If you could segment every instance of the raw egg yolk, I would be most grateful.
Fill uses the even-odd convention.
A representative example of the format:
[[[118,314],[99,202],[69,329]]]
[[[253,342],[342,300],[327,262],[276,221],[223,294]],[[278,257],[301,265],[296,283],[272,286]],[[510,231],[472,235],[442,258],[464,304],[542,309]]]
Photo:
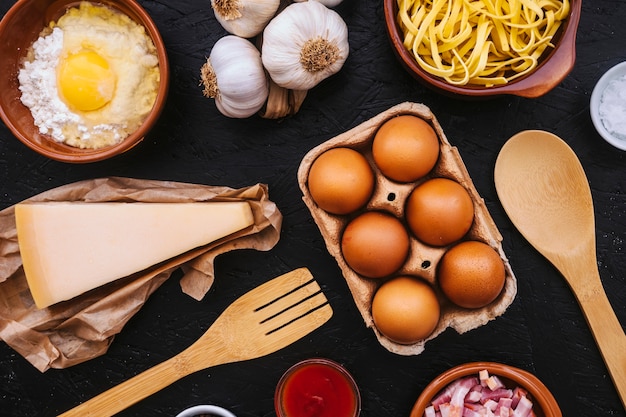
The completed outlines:
[[[70,106],[81,111],[91,111],[99,109],[108,103],[113,98],[116,81],[116,77],[107,60],[94,51],[83,51],[70,55],[62,60],[59,70],[58,79],[59,89],[63,97]]]

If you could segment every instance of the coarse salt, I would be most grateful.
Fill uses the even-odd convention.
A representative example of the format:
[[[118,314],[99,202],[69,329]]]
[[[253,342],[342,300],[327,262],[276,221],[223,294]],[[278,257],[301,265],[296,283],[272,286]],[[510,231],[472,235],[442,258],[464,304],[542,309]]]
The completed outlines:
[[[626,75],[624,75],[608,83],[601,96],[598,111],[603,125],[611,135],[620,140],[626,141]]]

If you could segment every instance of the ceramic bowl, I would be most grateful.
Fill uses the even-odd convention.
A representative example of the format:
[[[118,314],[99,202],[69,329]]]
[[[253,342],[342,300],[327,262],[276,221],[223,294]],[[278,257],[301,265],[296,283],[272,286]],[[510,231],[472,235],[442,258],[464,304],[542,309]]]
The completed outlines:
[[[412,54],[403,45],[403,37],[402,32],[397,22],[398,7],[397,0],[384,0],[384,13],[387,32],[395,54],[405,69],[416,79],[432,89],[453,97],[476,98],[485,98],[510,95],[532,98],[542,96],[558,85],[572,71],[575,60],[575,48],[576,34],[580,17],[582,0],[570,0],[570,15],[554,37],[555,48],[551,48],[540,58],[538,66],[531,72],[506,84],[497,86],[487,87],[464,85],[454,85],[449,83],[442,78],[432,75],[421,68]]]
[[[0,71],[3,75],[0,79],[0,116],[12,133],[29,148],[51,159],[74,163],[87,163],[106,159],[127,151],[139,144],[158,119],[164,105],[169,85],[169,67],[164,43],[156,26],[146,11],[135,0],[99,0],[100,3],[123,12],[132,19],[145,27],[147,33],[152,39],[156,47],[159,62],[160,80],[156,101],[150,113],[138,129],[118,144],[98,149],[81,149],[60,143],[40,133],[34,123],[30,110],[21,103],[17,74],[30,46],[38,37],[43,28],[63,15],[68,8],[80,4],[78,0],[18,0],[9,10],[0,22]]]
[[[233,413],[221,407],[213,405],[197,405],[184,410],[175,416],[178,417],[205,417],[212,416],[219,417],[236,417]]]
[[[598,81],[593,90],[590,101],[590,113],[592,121],[598,133],[610,144],[622,150],[626,150],[626,135],[617,132],[624,132],[616,127],[610,128],[618,123],[624,124],[623,112],[626,111],[626,104],[623,98],[626,94],[626,90],[622,91],[613,83],[620,83],[624,85],[626,78],[626,62],[622,62],[609,69]],[[612,98],[604,94],[612,94]]]
[[[477,375],[482,370],[487,370],[490,375],[497,375],[508,388],[513,388],[517,386],[524,389],[528,392],[528,397],[533,403],[533,411],[537,417],[562,417],[561,411],[554,397],[545,385],[535,376],[527,371],[503,364],[491,362],[472,362],[453,367],[437,377],[427,385],[418,398],[412,409],[410,417],[423,417],[425,410],[436,396],[450,384],[460,378],[472,375]]]
[[[325,415],[332,415],[336,417],[359,417],[361,408],[361,399],[359,390],[354,379],[344,367],[332,360],[323,358],[312,358],[297,363],[289,368],[283,375],[277,385],[274,398],[275,410],[277,417],[289,417],[291,408],[295,414],[308,415],[315,411]],[[304,414],[304,409],[309,410]]]

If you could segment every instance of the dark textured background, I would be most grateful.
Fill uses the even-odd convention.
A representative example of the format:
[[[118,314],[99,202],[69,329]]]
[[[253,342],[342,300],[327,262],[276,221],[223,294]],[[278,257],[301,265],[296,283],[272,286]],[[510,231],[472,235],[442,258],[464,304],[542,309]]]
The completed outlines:
[[[606,145],[591,125],[588,104],[595,81],[610,67],[626,59],[626,2],[622,0],[584,1],[577,43],[577,63],[572,73],[553,91],[537,100],[509,97],[489,101],[471,102],[447,98],[426,89],[404,72],[392,53],[384,28],[381,0],[346,0],[338,9],[349,26],[350,56],[341,72],[312,90],[297,116],[280,121],[258,119],[230,120],[220,115],[198,86],[199,70],[214,43],[225,34],[213,16],[209,0],[141,0],[162,32],[172,69],[170,96],[159,124],[139,147],[118,158],[87,165],[70,165],[49,160],[27,149],[0,123],[0,210],[48,189],[79,180],[104,176],[123,176],[241,187],[260,182],[269,184],[270,196],[285,216],[281,240],[271,252],[235,251],[216,260],[217,283],[201,303],[181,294],[176,275],[161,287],[114,341],[106,355],[68,369],[39,372],[4,343],[0,343],[0,416],[54,416],[178,353],[198,337],[231,300],[256,285],[299,266],[308,266],[327,292],[334,310],[334,317],[320,330],[282,351],[260,359],[217,367],[188,377],[120,414],[124,416],[172,416],[189,406],[201,403],[222,404],[240,417],[273,416],[273,392],[280,375],[294,362],[313,356],[327,357],[343,363],[356,378],[363,397],[363,416],[407,416],[420,391],[434,376],[459,363],[478,360],[498,361],[533,371],[552,391],[566,416],[626,416],[576,301],[561,276],[515,231],[498,201],[493,182],[493,168],[498,151],[509,136],[526,129],[545,129],[564,138],[579,156],[589,178],[595,203],[598,263],[603,284],[622,324],[626,324],[626,257],[624,247],[626,224],[626,153]],[[408,357],[391,354],[379,345],[372,331],[365,328],[339,270],[301,198],[295,174],[301,159],[310,148],[405,100],[424,103],[432,109],[451,143],[457,147],[504,238],[503,244],[518,280],[518,296],[504,315],[485,326],[460,336],[450,329],[427,345],[424,354]],[[4,14],[14,2],[0,0],[0,14]]]

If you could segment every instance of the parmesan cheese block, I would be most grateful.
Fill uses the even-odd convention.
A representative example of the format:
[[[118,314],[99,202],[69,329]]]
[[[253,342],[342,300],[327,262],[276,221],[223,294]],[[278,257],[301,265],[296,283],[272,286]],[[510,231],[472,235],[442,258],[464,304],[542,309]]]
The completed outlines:
[[[251,209],[247,202],[163,203],[134,203],[34,202],[16,204],[15,211],[18,241],[25,274],[34,300],[38,308],[44,308],[61,301],[70,299],[92,289],[142,270],[195,248],[208,244],[252,225],[254,221]]]

